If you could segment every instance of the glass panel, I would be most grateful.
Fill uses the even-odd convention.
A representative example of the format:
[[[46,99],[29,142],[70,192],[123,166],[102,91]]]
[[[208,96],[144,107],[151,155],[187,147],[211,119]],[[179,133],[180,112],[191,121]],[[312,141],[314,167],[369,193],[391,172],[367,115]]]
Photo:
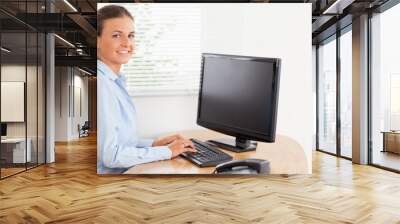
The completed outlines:
[[[45,9],[45,1],[6,0],[0,2],[0,7],[11,14],[0,13],[0,31],[1,59],[0,63],[1,67],[1,77],[2,103],[0,108],[2,116],[2,135],[4,134],[0,148],[0,177],[2,178],[34,166],[45,161],[45,76],[44,72],[45,58],[45,35],[39,33],[32,27],[27,25],[22,21],[28,21],[35,25],[39,21],[31,21],[40,18],[34,15],[36,13],[43,13]]]
[[[37,117],[38,114],[37,107],[38,102],[37,99],[38,98],[37,93],[38,88],[37,85],[37,74],[38,70],[37,65],[38,61],[37,52],[37,32],[32,32],[27,34],[27,44],[28,42],[27,51],[28,55],[27,72],[27,92],[26,96],[27,106],[27,141],[28,145],[27,150],[30,151],[27,165],[29,168],[37,165],[37,134],[38,130]]]
[[[340,97],[340,108],[341,112],[340,116],[341,122],[341,155],[347,157],[352,158],[352,34],[351,30],[340,37],[340,66],[341,70]]]
[[[37,76],[38,70],[37,63],[38,65],[38,36],[36,30],[28,29],[27,32],[27,92],[26,96],[27,106],[26,111],[27,109],[27,151],[31,153],[28,154],[27,167],[29,168],[37,166],[37,160],[38,155],[37,151],[38,141],[37,143],[38,121],[37,117],[38,115],[38,93],[37,95],[38,87],[38,80]],[[27,2],[27,6],[26,10],[27,14],[27,20],[33,24],[37,24],[38,20],[38,16],[33,16],[33,13],[38,13],[38,5],[36,1]]]
[[[39,32],[38,39],[38,78],[37,76],[38,84],[38,164],[42,164],[45,163],[45,62],[46,58],[45,49],[45,35],[40,33]]]
[[[400,3],[392,8],[380,14],[375,15],[372,19],[372,72],[372,113],[372,163],[393,169],[400,170],[400,90],[400,65],[399,61],[400,55],[400,34],[398,31],[398,21],[400,21]]]
[[[336,39],[323,45],[320,45],[318,49],[318,61],[319,69],[318,73],[319,77],[318,90],[318,114],[319,118],[318,127],[318,137],[319,149],[325,151],[337,154],[336,153]]]
[[[26,33],[3,33],[1,35],[1,47],[8,50],[1,50],[1,115],[2,124],[6,124],[7,133],[5,134],[6,138],[1,140],[1,145],[2,177],[8,176],[16,173],[25,170],[25,165],[26,159],[30,155],[26,151],[26,133],[25,110],[26,73]]]

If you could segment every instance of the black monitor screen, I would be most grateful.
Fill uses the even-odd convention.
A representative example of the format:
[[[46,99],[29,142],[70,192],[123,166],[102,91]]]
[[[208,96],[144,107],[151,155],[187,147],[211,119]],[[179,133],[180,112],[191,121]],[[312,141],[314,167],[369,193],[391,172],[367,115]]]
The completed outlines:
[[[228,55],[203,54],[202,80],[199,100],[198,123],[203,126],[228,134],[235,136],[241,136],[256,140],[274,141],[275,135],[276,118],[278,91],[279,73],[279,59],[251,57]]]
[[[1,136],[7,136],[7,124],[3,123],[1,123]]]

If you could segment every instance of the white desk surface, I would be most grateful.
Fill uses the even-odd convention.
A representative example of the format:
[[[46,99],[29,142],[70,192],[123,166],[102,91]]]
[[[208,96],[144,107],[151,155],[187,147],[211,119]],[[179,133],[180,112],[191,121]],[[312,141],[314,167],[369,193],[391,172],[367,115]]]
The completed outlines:
[[[24,142],[25,140],[25,138],[13,138],[9,137],[11,138],[1,139],[1,143],[17,143]],[[29,141],[29,137],[27,140]]]

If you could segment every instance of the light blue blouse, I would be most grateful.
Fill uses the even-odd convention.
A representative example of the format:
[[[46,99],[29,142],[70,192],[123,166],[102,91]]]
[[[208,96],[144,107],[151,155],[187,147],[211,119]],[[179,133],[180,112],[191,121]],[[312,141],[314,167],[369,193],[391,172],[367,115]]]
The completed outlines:
[[[134,165],[160,160],[170,159],[172,154],[168,146],[152,147],[153,140],[149,139],[138,139],[136,123],[136,110],[131,97],[128,93],[125,82],[125,77],[122,73],[118,76],[105,64],[98,59],[97,64],[97,145],[97,173],[101,174],[114,173],[122,173]]]

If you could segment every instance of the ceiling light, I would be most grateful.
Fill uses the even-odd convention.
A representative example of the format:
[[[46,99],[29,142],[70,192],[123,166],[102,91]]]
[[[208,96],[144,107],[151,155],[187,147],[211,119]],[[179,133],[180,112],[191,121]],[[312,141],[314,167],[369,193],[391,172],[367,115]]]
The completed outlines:
[[[3,51],[7,53],[10,53],[12,51],[6,48],[2,47],[0,48],[2,52]]]
[[[73,11],[78,12],[78,10],[69,2],[67,1],[69,0],[64,0],[64,1]]]
[[[344,9],[354,2],[356,0],[336,0],[335,2],[326,9],[324,11],[322,14],[342,14]]]
[[[68,45],[74,48],[75,48],[75,45],[74,45],[68,41],[56,34],[53,35]]]
[[[78,67],[78,71],[79,70],[82,72],[91,76],[92,74],[87,71],[82,69]]]

